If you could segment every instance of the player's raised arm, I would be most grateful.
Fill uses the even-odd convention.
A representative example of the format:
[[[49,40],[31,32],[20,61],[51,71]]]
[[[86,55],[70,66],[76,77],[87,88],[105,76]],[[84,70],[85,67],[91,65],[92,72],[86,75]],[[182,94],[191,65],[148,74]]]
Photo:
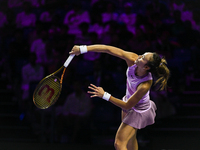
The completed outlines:
[[[114,56],[118,57],[125,60],[128,66],[132,66],[137,58],[138,58],[138,55],[132,52],[125,51],[119,48],[113,46],[97,44],[96,45],[80,46],[75,45],[72,49],[70,53],[70,54],[74,54],[78,55],[81,54],[88,52],[94,52],[107,53]]]

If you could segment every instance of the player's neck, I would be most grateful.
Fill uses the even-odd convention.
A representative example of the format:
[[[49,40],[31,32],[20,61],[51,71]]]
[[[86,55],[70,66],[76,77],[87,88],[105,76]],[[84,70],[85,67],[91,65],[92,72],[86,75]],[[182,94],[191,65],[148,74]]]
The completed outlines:
[[[142,68],[138,68],[137,66],[135,73],[136,76],[142,77],[146,76],[148,72]]]

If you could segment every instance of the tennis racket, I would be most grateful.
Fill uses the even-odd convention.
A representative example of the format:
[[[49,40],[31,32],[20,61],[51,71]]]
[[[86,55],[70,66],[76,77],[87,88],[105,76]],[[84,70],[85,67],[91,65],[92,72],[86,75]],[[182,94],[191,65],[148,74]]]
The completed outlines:
[[[49,75],[42,79],[36,87],[36,88],[33,94],[33,102],[38,108],[42,109],[46,109],[53,105],[57,100],[59,97],[61,93],[62,87],[62,83],[64,74],[67,67],[75,55],[73,54],[71,54],[65,62],[63,66],[53,73]],[[63,70],[61,77],[62,78],[60,78],[56,76],[55,75],[62,71]]]

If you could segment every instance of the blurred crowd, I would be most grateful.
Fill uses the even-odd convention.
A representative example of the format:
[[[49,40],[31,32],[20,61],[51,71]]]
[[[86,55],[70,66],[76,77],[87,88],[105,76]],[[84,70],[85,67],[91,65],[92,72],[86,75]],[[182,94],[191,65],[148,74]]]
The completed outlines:
[[[20,111],[29,114],[30,120],[38,120],[30,117],[35,109],[32,102],[32,94],[38,82],[44,77],[60,68],[69,54],[69,52],[74,45],[107,44],[140,54],[147,52],[156,52],[167,59],[168,65],[171,71],[168,90],[163,92],[158,92],[152,89],[152,99],[157,103],[158,109],[157,117],[160,118],[174,113],[179,106],[179,99],[178,95],[190,84],[189,82],[192,78],[199,77],[200,68],[198,64],[200,63],[200,6],[198,0],[108,0],[5,0],[0,0],[0,66],[2,83],[1,84],[3,88],[14,89],[15,93],[15,98],[18,102]],[[113,126],[116,122],[120,120],[120,112],[118,108],[98,99],[90,99],[86,93],[88,84],[92,83],[98,86],[104,87],[106,91],[121,99],[125,93],[126,85],[126,79],[125,72],[127,68],[125,61],[109,55],[91,52],[75,57],[67,69],[64,79],[62,92],[61,96],[55,106],[56,125],[58,129],[56,132],[59,139],[66,125],[74,128],[72,142],[76,137],[82,123],[87,130],[86,126],[94,126],[92,128],[103,129],[107,128],[105,122]],[[69,120],[74,123],[68,124]],[[93,124],[88,124],[92,120]]]

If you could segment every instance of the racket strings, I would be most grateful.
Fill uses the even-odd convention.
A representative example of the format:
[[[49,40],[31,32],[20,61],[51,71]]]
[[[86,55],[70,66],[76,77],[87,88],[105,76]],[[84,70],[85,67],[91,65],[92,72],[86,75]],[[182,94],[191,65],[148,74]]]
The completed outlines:
[[[37,107],[44,109],[49,107],[50,106],[54,104],[60,94],[61,88],[60,79],[55,76],[53,76],[51,77],[46,78],[40,83],[39,83],[38,87],[37,87],[35,92],[34,93],[33,100],[34,98],[34,103],[35,103]]]

